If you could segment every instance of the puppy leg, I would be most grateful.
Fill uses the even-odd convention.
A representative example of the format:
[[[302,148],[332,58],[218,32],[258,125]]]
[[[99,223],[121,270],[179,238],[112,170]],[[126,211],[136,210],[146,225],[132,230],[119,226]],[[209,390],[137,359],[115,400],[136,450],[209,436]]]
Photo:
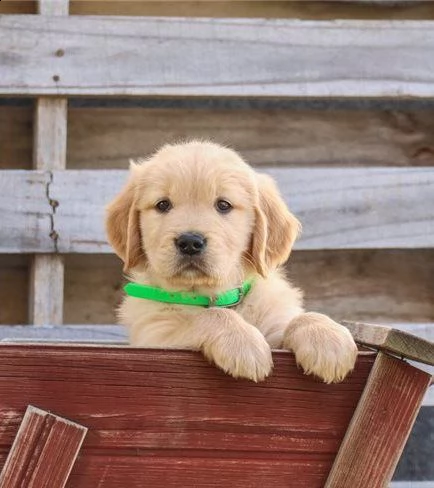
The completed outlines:
[[[327,383],[338,382],[342,381],[345,377],[354,367],[357,355],[357,347],[349,331],[344,327],[323,314],[310,312],[299,315],[292,320],[284,333],[283,348],[291,350],[295,353],[297,363],[302,367],[306,374],[313,374],[322,379]]]
[[[256,382],[262,380],[270,374],[273,365],[270,347],[261,333],[257,328],[249,324],[238,314],[234,310],[211,308],[198,315],[195,320],[195,328],[199,329],[202,340],[201,349],[206,358],[213,362],[220,368],[234,377],[246,378]]]

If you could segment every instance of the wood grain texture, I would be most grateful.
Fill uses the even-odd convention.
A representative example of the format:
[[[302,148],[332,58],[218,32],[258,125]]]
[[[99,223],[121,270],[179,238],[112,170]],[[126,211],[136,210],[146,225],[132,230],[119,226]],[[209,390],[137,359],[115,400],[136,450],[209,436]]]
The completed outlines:
[[[333,317],[337,320],[361,321],[379,323],[414,322],[434,322],[434,253],[432,249],[419,249],[397,250],[386,249],[382,250],[295,251],[291,256],[287,267],[289,276],[293,283],[305,291],[305,302],[307,309],[320,311]]]
[[[33,165],[35,169],[44,170],[63,170],[66,166],[67,119],[67,98],[52,98],[40,97],[36,102],[34,117],[35,117],[34,130],[34,142]],[[55,5],[59,7],[65,2],[62,0],[45,0],[42,4]]]
[[[67,98],[45,98],[36,99],[35,112],[33,155],[33,168],[48,171],[66,169],[67,114]],[[62,255],[36,255],[33,260],[30,278],[30,290],[29,302],[30,322],[36,325],[42,325],[48,323],[59,324],[63,322],[64,263]],[[68,14],[68,0],[39,0],[38,7],[41,14],[56,17]],[[51,208],[51,215],[50,219],[51,227],[49,235],[54,246],[54,251],[58,251],[58,236],[54,226],[54,215],[56,211],[57,202],[50,197],[50,185],[47,185],[45,198]]]
[[[69,11],[69,0],[37,0],[37,13],[43,15],[59,16],[68,15]]]
[[[391,248],[432,247],[434,243],[434,169],[429,168],[393,169],[378,168],[348,169],[344,172],[337,169],[293,169],[267,168],[266,172],[277,180],[287,203],[303,224],[303,233],[295,248],[300,250],[360,248]],[[60,203],[54,218],[54,226],[59,236],[58,247],[61,252],[112,252],[107,244],[103,227],[105,206],[120,189],[126,179],[126,173],[121,171],[70,171],[64,172],[54,172],[49,194]]]
[[[379,353],[365,388],[324,488],[365,488],[368,480],[370,488],[385,488],[390,481],[421,404],[425,392],[431,381],[431,376],[395,358]]]
[[[211,139],[237,149],[249,163],[258,166],[280,165],[285,166],[423,166],[434,165],[434,115],[430,110],[411,111],[399,110],[383,111],[365,110],[251,109],[152,109],[139,108],[72,108],[69,113],[68,152],[68,169],[124,169],[129,158],[136,158],[153,153],[157,148],[166,143],[191,138]],[[24,129],[23,134],[16,142],[16,160],[22,161],[20,139],[25,146]],[[6,141],[11,150],[8,165],[12,162],[14,142]],[[23,124],[22,110],[16,116],[16,125]],[[14,111],[9,108],[9,120]]]
[[[195,479],[195,487],[224,486],[237,486],[244,475],[248,488],[263,487],[266,479],[269,487],[285,487],[296,476],[300,487],[319,488],[323,485],[332,461],[359,399],[375,357],[372,353],[361,353],[354,373],[342,384],[326,385],[302,373],[296,366],[292,354],[283,352],[274,353],[274,373],[266,382],[257,384],[231,378],[207,363],[200,354],[186,351],[171,351],[87,346],[0,345],[0,388],[9,393],[2,401],[2,418],[7,419],[0,424],[0,456],[12,441],[22,417],[22,406],[29,401],[89,427],[80,458],[72,471],[69,486],[74,488],[107,487],[143,487],[144,480],[151,486],[175,487],[193,485],[187,481]]]
[[[434,323],[434,251],[428,249],[386,250],[346,250],[296,251],[292,253],[286,272],[294,284],[304,290],[306,308],[328,314],[337,320],[348,320],[392,324],[399,322]],[[115,255],[71,254],[66,257],[64,319],[67,324],[101,324],[116,323],[115,310],[122,296],[121,286],[124,282],[121,262]],[[26,292],[28,284],[26,256],[22,254],[22,260],[11,254],[0,256],[0,324],[27,324],[27,301]]]
[[[37,248],[42,252],[53,252],[55,248],[54,243],[50,235],[52,231],[52,209],[47,198],[47,189],[51,179],[49,173],[42,171],[13,171],[13,172],[0,172],[0,212],[1,216],[0,237],[0,252],[34,252]]]
[[[434,342],[424,340],[414,335],[388,327],[355,322],[342,322],[350,331],[357,343],[365,346],[372,347],[397,356],[401,358],[411,359],[423,363],[434,366]]]
[[[44,487],[63,488],[67,481],[88,428],[29,405],[27,409],[0,476],[0,488],[40,488]],[[1,416],[3,422],[5,420],[4,411]]]
[[[68,118],[67,165],[68,169],[123,169],[129,158],[138,158],[151,153],[163,144],[188,138],[209,138],[237,149],[254,166],[282,165],[289,166],[434,166],[434,116],[432,110],[415,110],[401,108],[382,110],[329,108],[325,110],[294,108],[253,108],[249,109],[229,108],[142,108],[139,103],[135,108],[95,108],[69,108]],[[32,145],[32,107],[0,106],[0,169],[30,169]]]
[[[344,172],[337,169],[299,169],[267,168],[266,172],[274,177],[279,183],[283,196],[291,209],[303,223],[304,231],[295,248],[300,250],[360,248],[392,248],[431,247],[434,243],[434,170],[430,168],[372,168],[348,169]],[[7,220],[9,224],[0,230],[3,245],[2,252],[43,252],[49,248],[63,252],[112,252],[106,241],[103,226],[105,206],[121,188],[126,178],[126,171],[70,171],[52,172],[52,180],[49,185],[49,201],[56,201],[56,210],[43,216],[53,227],[48,233],[55,236],[54,247],[44,229],[43,235],[38,225],[40,217],[33,209],[43,207],[47,213],[46,183],[27,196],[25,186],[42,177],[39,172],[7,171],[2,173],[3,192],[0,201],[6,213],[13,210],[15,217]],[[16,188],[10,185],[13,180],[20,185],[19,192],[23,192],[22,205],[17,212],[15,201]]]
[[[43,325],[49,323],[58,325],[63,323],[63,306],[64,284],[64,261],[62,256],[47,254],[34,256],[29,279],[30,285],[29,310],[29,322],[36,325]]]
[[[434,25],[429,22],[384,22],[342,21],[328,22],[240,19],[192,19],[101,17],[75,16],[69,17],[10,15],[0,18],[0,59],[7,67],[0,81],[0,94],[65,95],[147,95],[214,96],[355,97],[414,97],[431,98],[434,94]],[[60,49],[65,55],[59,56]]]

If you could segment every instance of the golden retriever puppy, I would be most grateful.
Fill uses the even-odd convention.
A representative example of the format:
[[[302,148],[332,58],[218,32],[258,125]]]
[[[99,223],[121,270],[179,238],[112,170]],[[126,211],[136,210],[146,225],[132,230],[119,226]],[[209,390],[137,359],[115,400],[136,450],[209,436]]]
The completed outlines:
[[[120,321],[128,327],[132,346],[155,348],[183,348],[201,351],[211,361],[230,375],[260,382],[272,371],[271,348],[284,348],[294,352],[297,362],[305,372],[316,375],[327,383],[341,381],[354,366],[357,348],[349,331],[323,314],[303,312],[302,293],[288,282],[279,268],[287,260],[301,225],[287,208],[271,178],[257,173],[234,151],[211,142],[192,141],[187,143],[165,146],[148,159],[131,164],[129,180],[121,192],[108,207],[106,221],[108,238],[134,283],[125,287],[128,294],[119,310]]]

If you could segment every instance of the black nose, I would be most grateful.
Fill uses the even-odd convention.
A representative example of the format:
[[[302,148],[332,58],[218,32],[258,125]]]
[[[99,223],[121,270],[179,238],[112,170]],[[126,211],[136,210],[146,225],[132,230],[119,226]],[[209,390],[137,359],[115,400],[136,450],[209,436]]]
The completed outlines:
[[[183,254],[192,256],[203,252],[206,246],[206,240],[204,236],[200,234],[189,232],[181,234],[175,241],[175,244],[178,250]]]

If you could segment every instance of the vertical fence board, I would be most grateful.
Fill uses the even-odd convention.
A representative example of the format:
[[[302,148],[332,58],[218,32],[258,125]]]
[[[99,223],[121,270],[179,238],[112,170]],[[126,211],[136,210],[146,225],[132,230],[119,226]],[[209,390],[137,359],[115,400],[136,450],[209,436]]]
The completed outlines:
[[[33,163],[36,169],[52,170],[66,169],[67,114],[67,98],[47,98],[41,97],[36,101],[35,118],[34,147]],[[64,270],[64,261],[62,256],[56,255],[36,255],[32,264],[30,280],[30,322],[36,325],[41,325],[49,323],[61,324],[63,320]],[[55,16],[68,15],[69,5],[69,0],[38,0],[38,12],[42,15],[51,15]],[[56,247],[58,238],[53,227],[50,235]],[[56,206],[56,202],[50,200],[54,213]],[[50,199],[48,186],[48,199]]]

